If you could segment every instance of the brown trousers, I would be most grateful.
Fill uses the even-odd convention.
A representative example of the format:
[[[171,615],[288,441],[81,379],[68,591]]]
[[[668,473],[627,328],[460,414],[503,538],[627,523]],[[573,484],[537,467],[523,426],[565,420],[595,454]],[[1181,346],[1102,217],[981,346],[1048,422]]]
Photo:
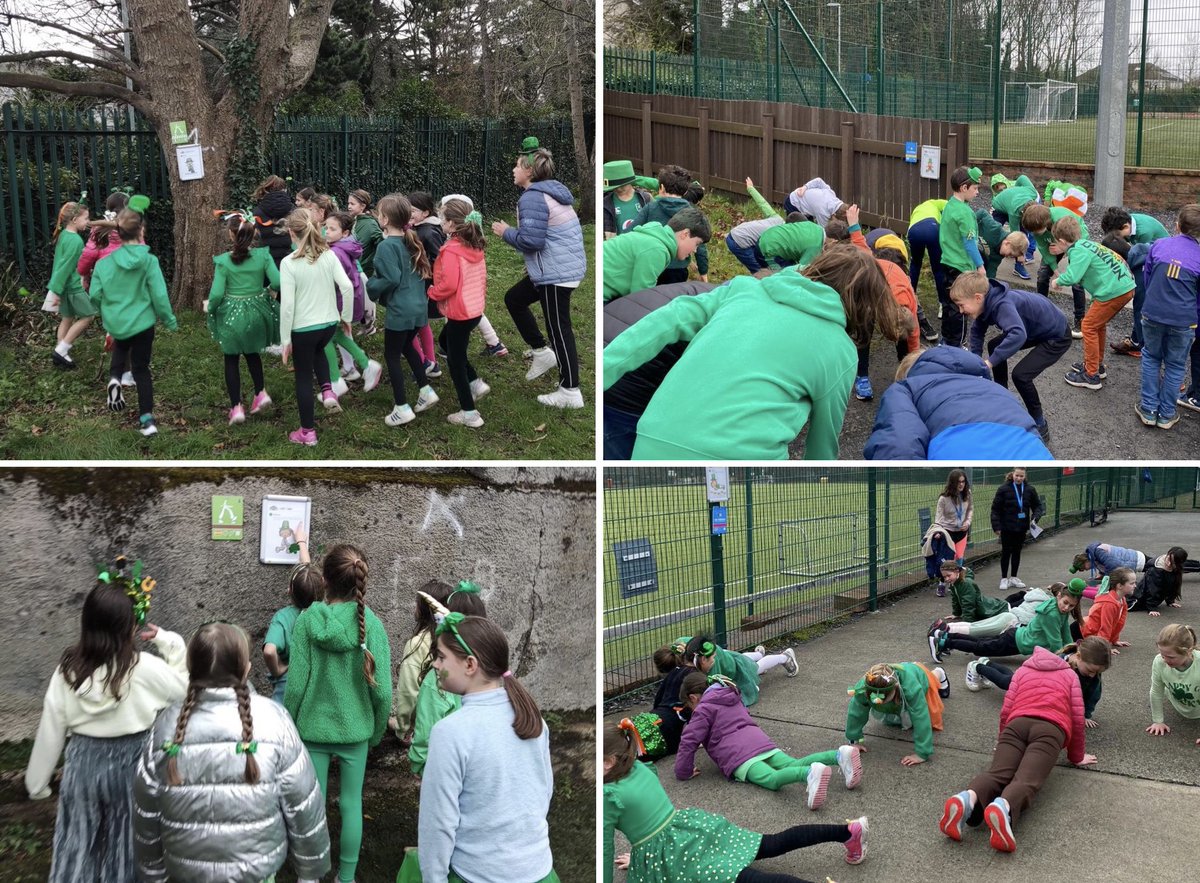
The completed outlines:
[[[969,823],[978,824],[982,819],[983,809],[998,796],[1004,798],[1010,806],[1010,817],[1013,823],[1031,803],[1052,770],[1065,743],[1066,737],[1062,729],[1050,722],[1030,717],[1018,717],[1011,720],[1000,735],[990,768],[973,779],[968,787],[976,793],[977,800]]]

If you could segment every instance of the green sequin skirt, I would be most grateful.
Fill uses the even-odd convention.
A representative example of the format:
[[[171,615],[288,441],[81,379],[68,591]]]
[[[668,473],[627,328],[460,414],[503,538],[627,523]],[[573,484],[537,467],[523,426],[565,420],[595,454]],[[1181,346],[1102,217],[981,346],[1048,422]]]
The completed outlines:
[[[627,880],[631,883],[733,883],[740,872],[754,861],[762,840],[762,834],[738,827],[723,817],[697,809],[684,809],[676,812],[669,823],[656,833],[633,847]]]
[[[279,304],[265,291],[259,294],[237,296],[227,295],[219,305],[216,313],[210,313],[207,321],[210,332],[225,355],[259,353],[268,346],[280,343]]]

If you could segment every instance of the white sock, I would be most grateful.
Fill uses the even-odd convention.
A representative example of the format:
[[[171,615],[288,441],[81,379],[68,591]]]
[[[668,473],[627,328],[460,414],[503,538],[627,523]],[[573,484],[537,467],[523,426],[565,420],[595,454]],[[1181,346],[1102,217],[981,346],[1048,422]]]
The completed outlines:
[[[55,352],[59,355],[65,357],[69,354],[69,352],[72,347],[72,343],[69,343],[64,340],[56,343]]]
[[[785,654],[774,654],[765,656],[757,662],[758,670],[760,675],[787,662],[788,658]]]
[[[480,317],[480,321],[477,328],[488,346],[494,346],[500,342],[499,338],[492,325],[485,315]]]
[[[757,651],[743,651],[742,655],[745,656],[753,661],[757,662],[763,658],[764,658],[764,654],[761,654]]]

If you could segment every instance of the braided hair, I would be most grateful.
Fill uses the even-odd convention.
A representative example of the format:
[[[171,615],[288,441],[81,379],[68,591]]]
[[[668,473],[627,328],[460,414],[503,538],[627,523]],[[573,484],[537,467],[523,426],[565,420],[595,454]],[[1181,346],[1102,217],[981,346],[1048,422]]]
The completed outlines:
[[[326,585],[326,595],[328,599],[345,601],[352,600],[356,603],[359,632],[359,643],[364,655],[363,671],[369,687],[379,686],[375,677],[376,667],[374,656],[366,646],[365,596],[368,567],[366,556],[358,547],[348,544],[340,544],[333,547],[324,558],[322,570]]]
[[[236,625],[216,622],[203,625],[189,642],[187,656],[189,683],[185,699],[178,716],[172,740],[162,746],[167,754],[167,784],[173,786],[183,784],[177,761],[179,747],[184,743],[188,724],[203,689],[233,687],[236,696],[242,728],[236,750],[245,756],[244,781],[252,785],[259,781],[260,773],[255,754],[249,687],[244,677],[249,667],[250,645],[246,632]]]

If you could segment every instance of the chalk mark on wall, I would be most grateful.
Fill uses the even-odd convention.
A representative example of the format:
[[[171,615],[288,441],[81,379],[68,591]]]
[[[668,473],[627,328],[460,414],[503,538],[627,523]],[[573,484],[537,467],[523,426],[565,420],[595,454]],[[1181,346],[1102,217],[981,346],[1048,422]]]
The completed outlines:
[[[424,533],[436,522],[444,520],[448,523],[460,539],[464,536],[464,528],[451,509],[449,503],[441,498],[435,489],[430,492],[429,505],[421,529]]]

